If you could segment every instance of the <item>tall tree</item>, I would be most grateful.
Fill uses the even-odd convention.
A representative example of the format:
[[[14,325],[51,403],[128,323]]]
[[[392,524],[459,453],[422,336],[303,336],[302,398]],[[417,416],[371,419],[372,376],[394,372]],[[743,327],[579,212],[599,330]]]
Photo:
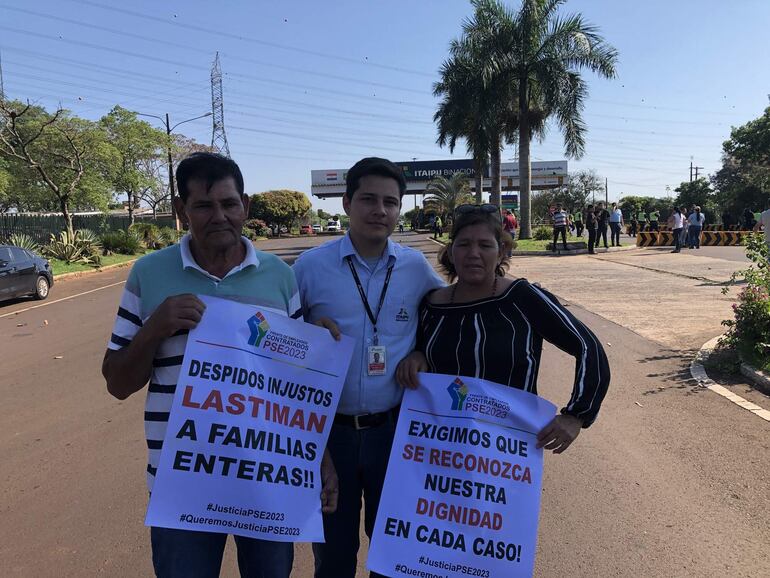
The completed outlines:
[[[261,219],[267,223],[276,235],[280,237],[281,227],[285,226],[290,229],[292,224],[298,219],[305,216],[311,209],[312,205],[304,193],[292,190],[274,190],[252,195],[249,213],[249,218]]]
[[[468,179],[464,173],[459,172],[454,174],[449,178],[441,176],[435,178],[429,182],[424,193],[430,195],[425,198],[425,201],[437,205],[440,211],[445,217],[454,213],[455,208],[459,205],[472,201]]]
[[[479,40],[488,56],[483,61],[482,77],[490,84],[500,79],[516,87],[518,108],[519,152],[519,167],[521,198],[521,238],[529,238],[531,234],[531,180],[530,141],[537,133],[532,124],[531,111],[538,108],[545,118],[553,119],[563,135],[566,155],[580,159],[585,149],[585,125],[581,116],[587,94],[587,86],[580,73],[585,68],[607,78],[614,78],[617,53],[598,33],[598,29],[584,21],[582,15],[559,15],[558,8],[567,0],[523,0],[520,9],[515,12],[509,9],[499,0],[472,0],[477,13],[487,13],[486,19],[494,25],[478,32]]]
[[[44,184],[50,199],[56,203],[64,221],[65,228],[70,235],[74,234],[71,211],[72,207],[106,208],[110,195],[109,177],[115,168],[116,158],[115,150],[107,141],[105,133],[95,123],[69,115],[67,111],[59,109],[53,114],[49,114],[41,107],[14,101],[0,101],[0,156],[20,162],[27,167],[39,182]]]
[[[478,8],[473,16],[464,22],[462,38],[452,40],[450,44],[450,58],[443,63],[440,72],[441,80],[434,84],[434,95],[442,98],[434,118],[439,132],[437,142],[441,146],[448,145],[453,152],[458,139],[463,138],[474,161],[476,202],[481,203],[484,172],[489,161],[490,185],[490,202],[499,205],[501,192],[501,153],[503,144],[513,144],[517,139],[518,110],[514,105],[515,88],[501,77],[484,77],[484,61],[488,56],[489,32],[496,22],[489,12]]]
[[[118,160],[116,169],[111,176],[112,184],[116,192],[126,193],[129,218],[130,223],[134,224],[134,210],[138,205],[139,195],[157,187],[156,175],[146,170],[149,162],[161,156],[166,148],[167,134],[153,127],[148,123],[137,118],[138,114],[116,105],[111,111],[100,120],[101,127],[106,131],[112,145],[117,150]]]

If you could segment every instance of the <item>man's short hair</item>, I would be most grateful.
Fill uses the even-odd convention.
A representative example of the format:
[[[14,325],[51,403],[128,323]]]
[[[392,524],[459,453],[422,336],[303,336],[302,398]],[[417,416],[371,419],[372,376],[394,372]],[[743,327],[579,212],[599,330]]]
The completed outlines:
[[[402,170],[392,162],[386,159],[377,157],[368,157],[358,161],[348,172],[346,178],[346,196],[352,201],[353,195],[360,185],[360,179],[366,176],[373,175],[394,179],[397,182],[399,190],[399,196],[402,198],[406,190],[406,181]]]
[[[237,164],[232,160],[220,154],[208,152],[196,152],[183,159],[177,167],[176,174],[178,192],[182,202],[186,202],[189,195],[189,182],[193,180],[200,180],[206,183],[206,189],[208,192],[215,183],[230,177],[234,179],[239,194],[244,195],[244,182],[242,174]]]

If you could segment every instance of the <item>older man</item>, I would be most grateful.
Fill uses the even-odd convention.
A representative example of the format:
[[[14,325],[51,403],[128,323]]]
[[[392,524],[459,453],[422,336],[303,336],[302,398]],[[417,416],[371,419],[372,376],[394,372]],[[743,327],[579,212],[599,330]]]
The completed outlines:
[[[241,235],[242,225],[248,214],[249,198],[244,193],[243,177],[236,163],[218,154],[196,153],[182,161],[177,170],[179,195],[175,208],[190,232],[178,244],[138,259],[127,280],[102,368],[109,392],[119,399],[124,399],[144,388],[148,382],[144,419],[148,453],[147,476],[148,490],[152,489],[189,331],[201,320],[206,305],[195,295],[209,295],[257,305],[295,318],[300,316],[300,304],[295,279],[290,268],[277,257],[258,251]],[[227,535],[153,527],[151,531],[153,566],[158,577],[218,577]],[[291,543],[260,540],[235,536],[241,577],[288,578],[292,568],[293,548]],[[325,481],[325,510],[333,510],[336,502],[336,479],[326,458],[322,476]]]

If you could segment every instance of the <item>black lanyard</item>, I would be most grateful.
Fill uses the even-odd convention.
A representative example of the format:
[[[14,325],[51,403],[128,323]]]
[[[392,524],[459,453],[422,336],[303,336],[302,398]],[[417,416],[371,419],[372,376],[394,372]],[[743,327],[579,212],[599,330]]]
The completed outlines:
[[[374,333],[373,341],[374,345],[378,345],[377,322],[385,298],[393,268],[393,263],[388,267],[383,287],[379,299],[376,316],[372,311],[368,299],[355,268],[351,257],[347,255],[346,260],[349,266],[357,287],[362,302],[368,317],[372,324]]]

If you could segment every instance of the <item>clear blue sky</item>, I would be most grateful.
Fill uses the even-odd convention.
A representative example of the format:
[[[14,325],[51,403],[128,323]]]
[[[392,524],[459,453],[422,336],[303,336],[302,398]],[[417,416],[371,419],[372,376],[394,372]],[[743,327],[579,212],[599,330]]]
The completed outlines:
[[[430,91],[451,39],[459,35],[462,19],[471,13],[470,3],[462,0],[314,1],[187,1],[111,3],[106,0],[44,0],[23,4],[0,0],[0,47],[7,97],[33,100],[53,109],[59,103],[79,115],[97,120],[116,103],[136,111],[171,116],[172,123],[207,112],[211,107],[209,73],[215,52],[219,50],[224,74],[225,122],[232,157],[242,166],[250,194],[274,188],[291,188],[310,193],[310,169],[345,168],[363,156],[378,155],[396,160],[466,158],[463,146],[452,155],[436,145],[432,117],[436,103]],[[720,167],[721,144],[732,128],[759,116],[768,104],[770,69],[766,63],[770,2],[763,0],[646,0],[570,0],[562,10],[583,13],[620,52],[618,79],[600,80],[587,73],[590,91],[586,112],[588,152],[581,161],[570,160],[570,170],[592,168],[608,179],[611,199],[632,193],[662,196],[689,178],[690,157],[710,175]],[[533,143],[533,160],[563,159],[560,133],[554,129],[543,143]],[[212,138],[210,118],[180,126],[179,131],[208,144]],[[340,201],[312,199],[315,207],[338,212]],[[504,151],[504,161],[514,157],[513,149]]]

